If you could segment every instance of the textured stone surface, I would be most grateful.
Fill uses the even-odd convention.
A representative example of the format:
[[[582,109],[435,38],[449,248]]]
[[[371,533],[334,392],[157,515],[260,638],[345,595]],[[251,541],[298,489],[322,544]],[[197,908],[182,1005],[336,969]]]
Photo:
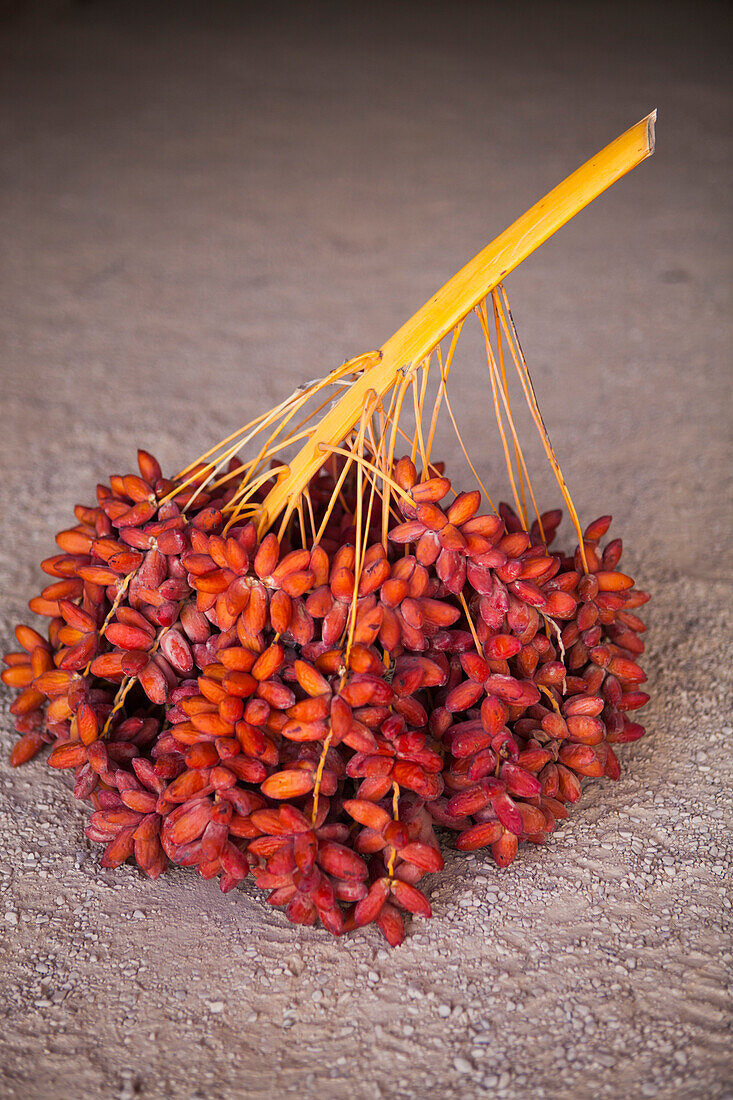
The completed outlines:
[[[653,591],[647,664],[653,701],[644,713],[649,738],[625,749],[620,783],[589,783],[586,797],[544,850],[528,850],[501,873],[486,856],[452,854],[430,888],[435,918],[412,924],[406,944],[389,952],[375,931],[336,942],[320,931],[294,929],[247,886],[229,896],[180,869],[151,884],[130,868],[101,872],[98,849],[83,839],[84,811],[40,761],[13,773],[4,762],[13,737],[3,709],[0,779],[0,1090],[5,1097],[254,1098],[279,1095],[379,1097],[730,1097],[730,900],[724,893],[731,852],[730,557],[729,307],[728,281],[729,89],[723,84],[723,6],[526,5],[371,6],[346,18],[339,7],[256,17],[242,6],[87,4],[57,3],[40,16],[10,19],[2,35],[2,480],[0,484],[0,640],[5,646],[41,576],[37,566],[72,510],[112,470],[128,470],[140,443],[175,469],[298,383],[380,343],[457,267],[578,163],[656,105],[660,110],[657,154],[544,246],[509,282],[512,305],[551,433],[583,517],[613,511],[631,572]],[[456,365],[452,401],[483,478],[507,495],[480,355],[466,354]],[[556,502],[549,473],[536,478],[548,507]],[[443,452],[455,468],[457,452],[446,431]]]

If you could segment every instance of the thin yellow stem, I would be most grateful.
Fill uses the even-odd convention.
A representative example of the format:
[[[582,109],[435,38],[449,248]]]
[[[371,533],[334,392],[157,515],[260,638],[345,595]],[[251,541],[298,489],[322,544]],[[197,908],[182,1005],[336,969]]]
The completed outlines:
[[[363,531],[363,470],[362,463],[358,460],[356,470],[355,555],[354,582],[349,615],[347,641],[344,659],[344,666],[348,671],[356,624],[358,597],[358,591],[363,565],[362,535]],[[367,419],[371,414],[369,409],[365,408],[363,412],[360,426],[355,445],[355,453],[359,454],[363,447],[363,442]]]
[[[175,477],[176,481],[197,465],[239,437],[259,425],[255,435],[266,426],[266,422],[272,422],[279,412],[285,412],[293,402],[301,406],[322,390],[338,384],[351,373],[356,377],[380,360],[382,354],[378,351],[373,351],[347,361],[335,368],[326,376],[301,385],[278,405],[255,418],[212,447],[200,457],[181,470]],[[330,396],[323,404],[327,404],[332,400]],[[239,447],[243,446],[245,441],[240,441]],[[351,383],[345,383],[346,387]]]
[[[511,407],[508,384],[505,366],[502,341],[498,339],[497,344],[497,350],[500,366],[501,384],[505,400],[504,402],[511,425],[515,452],[515,459],[517,467],[520,496],[522,504],[522,514],[528,527],[526,501],[524,487],[524,481],[522,469],[525,463],[522,456],[510,411]],[[478,308],[487,347],[487,358],[489,353],[490,345],[488,333],[486,303],[485,299]],[[490,370],[493,364],[489,362]]]
[[[479,639],[466,601],[462,591],[459,595],[459,599],[462,605],[475,645],[477,652],[480,656],[483,656],[483,650]]]
[[[499,313],[509,346],[526,399],[570,515],[578,537],[580,553],[585,574],[589,572],[584,543],[583,534],[578,515],[555,453],[539,407],[529,371],[513,321],[511,321],[514,340],[510,335],[508,325],[497,292],[493,295],[499,307]],[[502,286],[502,293],[510,319],[511,315],[505,293]]]
[[[204,471],[195,469],[199,464],[220,450],[233,440],[237,441],[216,459],[205,465],[204,469],[216,470],[222,467],[225,462],[255,438],[270,425],[275,422],[281,413],[285,415],[294,403],[296,411],[310,398],[309,387],[304,387],[264,414],[211,448],[195,462],[190,464],[176,477],[176,481],[190,471],[194,470],[193,474],[175,488],[161,503],[174,498],[178,493],[201,477]],[[252,428],[247,435],[247,428]]]
[[[328,751],[331,744],[333,734],[330,730],[324,741],[321,755],[319,760],[314,783],[313,800],[313,804],[311,816],[311,822],[314,826],[317,819],[320,789]]]
[[[440,344],[436,349],[441,378],[435,400],[431,419],[426,448],[429,461],[431,455],[435,432],[437,427],[438,417],[445,390],[444,378],[447,379],[451,367],[456,345],[464,323],[460,322],[453,331],[444,371]]]
[[[407,371],[399,384],[395,409],[392,420],[392,430],[391,434],[387,465],[388,470],[393,469],[396,442],[397,428],[404,401],[410,383],[410,376]]]
[[[298,500],[297,510],[298,512],[299,526],[302,546],[306,547],[307,542],[304,517],[303,500],[302,495]]]
[[[287,470],[285,465],[262,471],[259,475],[248,482],[246,486],[246,491],[238,500],[224,528],[223,534],[226,535],[231,528],[241,516],[247,504],[262,485],[282,471]],[[228,513],[234,502],[231,502],[224,511]]]
[[[552,706],[556,712],[556,713],[560,714],[560,708],[553,694],[549,688],[544,685],[540,685],[540,691],[544,693],[549,699]]]
[[[330,446],[324,442],[320,445],[326,451],[349,458],[353,461],[364,466],[379,477],[383,477],[390,485],[393,492],[400,496],[414,508],[414,504],[409,495],[391,478],[390,478],[373,464],[361,456],[354,454],[343,448],[335,446]]]
[[[408,372],[405,372],[399,385],[395,387],[390,408],[391,428],[390,439],[387,456],[383,472],[383,482],[387,496],[388,508],[383,515],[382,537],[384,547],[388,545],[389,505],[393,484],[389,475],[394,466],[394,458],[399,421],[403,404],[410,382]]]
[[[383,497],[382,514],[382,543],[386,553],[388,544],[389,516],[392,510],[391,505],[391,488],[388,481],[383,476],[381,483]],[[384,414],[384,424],[382,428],[382,437],[385,442],[388,427],[392,426],[392,436],[396,425],[395,413],[401,390],[396,387],[392,389],[389,407]],[[388,474],[392,467],[394,448],[394,439],[391,451],[382,447],[381,454],[381,465],[383,473]],[[384,413],[384,402],[381,406]]]
[[[386,430],[387,420],[381,401],[375,415],[379,416],[379,441],[375,440],[373,426],[373,417],[368,426],[369,439],[376,467],[380,470],[380,476],[378,486],[376,480],[372,480],[372,486],[377,488],[380,496],[382,513],[382,542],[386,553],[387,545],[388,519],[386,530],[384,522],[385,513],[389,516],[389,488],[384,481],[385,463],[384,453],[386,440]]]
[[[424,481],[428,476],[428,463],[422,429],[422,413],[430,363],[430,356],[423,363],[423,385],[420,393],[418,394],[417,374],[413,374],[412,381],[413,402],[416,422],[415,441],[414,446],[419,449],[422,463],[422,470],[421,477]]]
[[[430,471],[430,476],[440,476],[440,471],[435,463],[429,462],[428,467]],[[406,442],[411,443],[409,437],[405,431],[398,425],[397,428],[398,433]],[[450,492],[455,496],[458,495],[455,489],[451,486]]]
[[[540,614],[544,620],[546,633],[549,639],[550,631],[554,633],[560,653],[560,660],[564,666],[566,653],[562,638],[562,633],[557,623],[543,612],[540,610]],[[562,682],[562,694],[564,695],[567,689],[566,678],[564,674]]]
[[[461,449],[468,464],[482,492],[485,499],[492,510],[496,513],[497,511],[469,455],[462,438],[447,392],[447,388],[444,388],[444,396],[445,404]]]
[[[500,359],[502,375],[504,382],[505,392],[509,393],[506,378],[505,363],[503,349],[503,344],[500,321],[495,297],[492,292],[492,304],[498,353]],[[533,504],[535,508],[536,517],[541,539],[545,543],[545,534],[541,514],[538,509],[533,496]]]
[[[353,461],[353,456],[348,455],[349,461],[345,464],[336,483],[322,521],[314,541],[316,544],[320,543],[327,526],[336,502],[339,499],[341,488],[348,474],[351,465]]]
[[[216,444],[207,451],[176,474],[173,480],[177,481],[181,478],[185,476],[188,472],[225,446],[244,434],[249,430],[261,422],[265,420],[274,412],[284,407],[289,399],[283,402],[274,410],[270,410],[262,414],[230,434],[230,435]]]
[[[116,694],[112,710],[110,711],[100,735],[101,741],[106,738],[115,715],[120,711],[124,704],[125,698],[134,685],[137,679],[136,677],[130,677],[123,680]]]
[[[527,526],[526,518],[523,514],[514,474],[513,466],[506,436],[497,389],[497,383],[494,373],[490,370],[489,375],[494,406],[495,416],[504,452],[506,466],[516,509],[525,530]]]
[[[305,499],[308,511],[312,538],[312,545],[316,546],[316,529],[314,513],[312,501],[309,488],[307,485],[303,495]]]
[[[239,475],[242,479],[242,483],[226,506],[227,510],[232,508],[238,499],[246,490],[249,486],[251,478],[258,472],[257,467],[267,460],[272,458],[286,447],[309,437],[313,430],[312,427],[287,436],[276,445],[268,449],[259,459],[255,458],[226,473],[208,487],[212,490],[217,489]],[[273,471],[269,470],[272,477]]]
[[[393,780],[392,791],[392,812],[394,821],[399,821],[399,803],[400,789],[398,783]],[[394,869],[397,852],[393,846],[389,859],[387,869],[388,875],[391,879],[394,873]]]
[[[541,524],[540,514],[522,449],[516,429],[506,386],[500,390],[514,444],[515,454],[520,482],[522,513],[525,529],[529,527],[522,477],[523,473],[538,522]],[[485,339],[488,365],[498,382],[498,372],[490,342],[488,330],[488,321],[485,303],[477,310]]]
[[[138,569],[126,574],[119,587],[111,607],[98,633],[99,640],[104,637],[105,633],[122,601],[133,578],[137,574]],[[82,675],[86,677],[89,673],[94,657],[92,657],[87,664]]]

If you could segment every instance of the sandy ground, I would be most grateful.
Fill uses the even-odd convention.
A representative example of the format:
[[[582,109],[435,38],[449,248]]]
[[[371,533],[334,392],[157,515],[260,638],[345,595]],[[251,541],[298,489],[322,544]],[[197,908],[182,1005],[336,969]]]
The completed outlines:
[[[13,773],[4,762],[14,734],[3,717],[0,792],[0,1093],[10,1098],[257,1098],[629,1097],[730,1098],[730,899],[725,893],[731,853],[730,508],[729,144],[724,6],[463,5],[323,8],[284,5],[264,16],[242,5],[57,4],[35,15],[12,5],[2,37],[2,478],[0,482],[0,641],[5,647],[71,507],[111,471],[129,469],[139,443],[176,468],[302,381],[382,342],[453,271],[566,173],[655,105],[660,111],[657,154],[554,238],[509,281],[512,303],[549,425],[583,516],[612,511],[627,542],[628,568],[653,592],[647,665],[653,700],[645,713],[650,736],[625,750],[619,784],[589,784],[586,797],[546,849],[528,851],[501,873],[486,856],[452,854],[430,889],[435,918],[413,924],[405,945],[391,952],[372,931],[334,942],[324,932],[294,929],[247,887],[227,896],[183,870],[152,884],[130,868],[101,872],[98,850],[83,837],[84,811],[40,762]],[[456,366],[454,403],[483,476],[505,494],[479,355]],[[556,503],[549,475],[539,474],[547,505]]]

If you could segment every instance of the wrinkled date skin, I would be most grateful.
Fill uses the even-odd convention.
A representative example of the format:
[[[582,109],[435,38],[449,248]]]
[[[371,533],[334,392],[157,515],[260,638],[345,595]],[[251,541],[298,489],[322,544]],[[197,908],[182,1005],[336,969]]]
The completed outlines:
[[[97,490],[97,504],[75,507],[76,524],[56,537],[60,552],[41,563],[51,582],[28,606],[48,627],[17,626],[18,651],[6,655],[2,680],[18,692],[10,708],[19,737],[10,755],[13,765],[24,764],[49,744],[48,766],[74,772],[74,795],[93,807],[85,835],[105,846],[101,861],[109,869],[131,860],[154,879],[171,863],[194,868],[228,892],[249,875],[295,924],[321,924],[334,935],[375,922],[392,946],[403,941],[405,913],[429,918],[431,907],[418,882],[444,865],[434,827],[452,832],[458,850],[489,849],[500,868],[513,861],[522,842],[542,843],[580,796],[583,777],[619,778],[615,745],[642,737],[644,729],[630,716],[648,701],[640,662],[645,627],[636,611],[648,598],[619,567],[621,540],[605,542],[610,516],[591,523],[571,556],[551,550],[562,514],[547,511],[526,531],[508,506],[483,515],[478,491],[455,494],[439,463],[422,480],[408,457],[395,462],[391,475],[404,494],[392,505],[385,543],[378,500],[362,545],[356,544],[357,478],[350,472],[334,496],[339,469],[334,462],[308,486],[316,524],[325,526],[319,545],[305,542],[296,523],[281,540],[243,521],[226,527],[236,476],[216,496],[194,478],[183,490],[164,478],[156,458],[139,451],[139,474],[113,477]]]

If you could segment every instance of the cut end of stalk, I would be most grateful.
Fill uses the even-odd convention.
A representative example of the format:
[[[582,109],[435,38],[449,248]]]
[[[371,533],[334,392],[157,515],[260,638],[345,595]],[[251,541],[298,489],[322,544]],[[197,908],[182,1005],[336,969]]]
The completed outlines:
[[[655,129],[657,117],[657,110],[656,108],[646,117],[647,127],[647,138],[649,149],[647,155],[652,155],[655,150]]]

